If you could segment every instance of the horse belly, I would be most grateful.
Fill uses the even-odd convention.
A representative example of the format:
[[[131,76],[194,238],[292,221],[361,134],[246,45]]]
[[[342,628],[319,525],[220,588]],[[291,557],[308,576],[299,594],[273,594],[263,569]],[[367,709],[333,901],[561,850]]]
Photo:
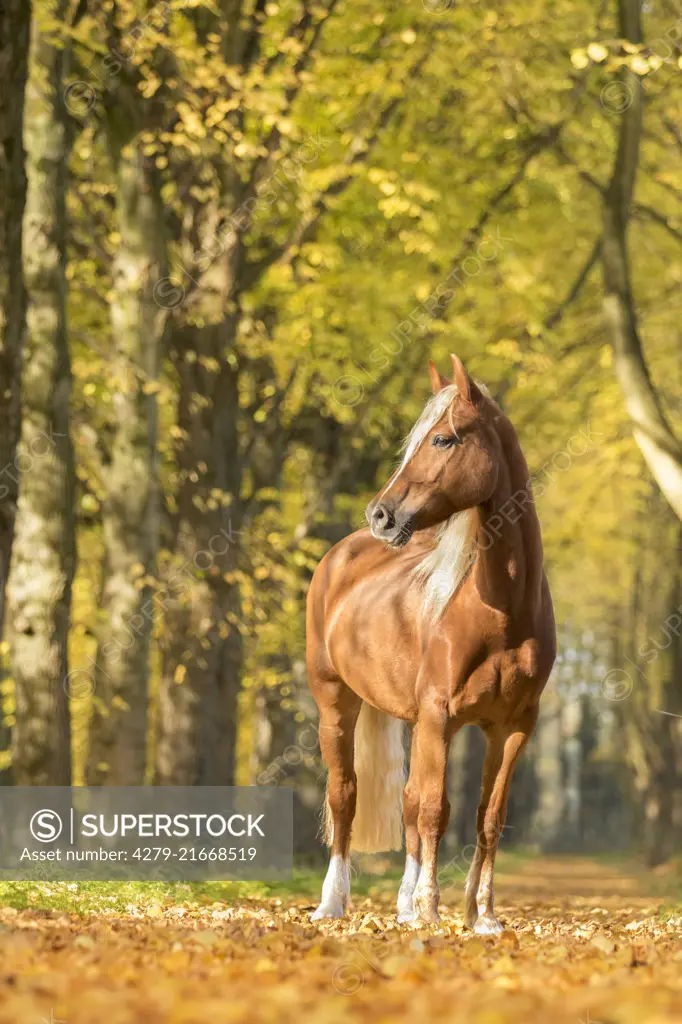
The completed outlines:
[[[325,638],[328,654],[337,673],[362,699],[397,718],[415,721],[417,716],[416,683],[420,661],[420,647],[409,605],[404,595],[378,593],[372,588],[360,586],[344,597],[329,615]]]

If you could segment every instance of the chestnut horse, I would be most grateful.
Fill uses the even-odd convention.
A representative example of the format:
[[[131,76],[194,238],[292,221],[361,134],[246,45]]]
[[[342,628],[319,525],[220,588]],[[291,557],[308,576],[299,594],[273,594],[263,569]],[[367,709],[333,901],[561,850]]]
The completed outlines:
[[[332,856],[315,919],[343,917],[349,897],[349,851],[353,849],[369,852],[401,848],[403,813],[407,860],[398,898],[398,921],[438,921],[438,848],[450,815],[445,783],[450,738],[465,724],[479,724],[487,740],[477,824],[477,845],[465,886],[465,922],[483,935],[501,931],[493,906],[493,868],[514,766],[536,723],[540,698],[557,652],[553,609],[543,566],[542,542],[526,462],[511,423],[483,387],[473,381],[458,358],[452,355],[454,380],[448,381],[430,364],[433,395],[406,441],[402,463],[366,510],[369,527],[346,537],[321,560],[309,589],[307,613],[308,682],[320,712],[320,747],[328,769],[327,834]],[[413,725],[409,779],[405,785],[402,731],[405,720]]]

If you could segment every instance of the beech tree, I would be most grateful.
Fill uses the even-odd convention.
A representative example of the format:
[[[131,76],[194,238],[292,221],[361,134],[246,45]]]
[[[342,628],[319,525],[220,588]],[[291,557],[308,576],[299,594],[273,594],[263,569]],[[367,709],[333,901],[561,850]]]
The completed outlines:
[[[156,123],[139,87],[140,81],[133,59],[136,35],[125,34],[114,5],[107,50],[116,63],[110,66],[110,87],[102,98],[103,117],[116,197],[115,222],[118,240],[112,267],[111,304],[112,369],[116,390],[113,400],[115,423],[101,475],[105,485],[102,507],[103,565],[90,744],[88,778],[91,784],[141,785],[145,776],[149,661],[153,619],[150,582],[155,571],[158,546],[159,508],[157,438],[157,394],[166,314],[155,294],[157,283],[166,277],[166,234],[157,168],[145,149],[144,132]]]
[[[23,132],[23,110],[28,58],[31,6],[30,0],[7,0],[0,9],[0,397],[0,468],[3,476],[0,506],[0,625],[3,621],[5,592],[9,572],[18,490],[16,451],[20,428],[19,409],[20,402],[21,356],[25,314],[25,299],[22,264],[22,222],[26,191]]]
[[[70,129],[62,92],[68,49],[56,45],[50,20],[64,17],[67,4],[62,1],[37,5],[33,18],[25,130],[28,187],[24,221],[23,257],[27,299],[26,338],[23,355],[22,418],[17,460],[22,472],[8,595],[8,631],[16,707],[12,742],[14,779],[20,784],[69,785],[71,776],[68,656],[67,652],[72,582],[75,569],[74,464],[70,433],[71,378],[66,315],[66,195]]]

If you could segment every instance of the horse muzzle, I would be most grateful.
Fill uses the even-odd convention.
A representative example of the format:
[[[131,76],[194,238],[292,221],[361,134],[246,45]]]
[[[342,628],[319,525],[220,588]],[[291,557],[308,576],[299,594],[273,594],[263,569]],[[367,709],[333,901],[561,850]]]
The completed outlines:
[[[412,519],[404,516],[398,516],[386,505],[381,502],[372,507],[367,508],[367,517],[372,535],[377,539],[396,549],[402,548],[411,538],[413,531]]]

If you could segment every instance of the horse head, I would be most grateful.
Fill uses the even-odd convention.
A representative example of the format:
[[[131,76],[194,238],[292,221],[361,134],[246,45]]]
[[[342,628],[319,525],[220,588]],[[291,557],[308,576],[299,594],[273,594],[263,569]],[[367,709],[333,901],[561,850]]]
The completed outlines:
[[[406,440],[402,463],[379,493],[368,505],[366,514],[373,536],[394,548],[401,548],[410,540],[414,532],[441,524],[457,514],[480,505],[491,497],[496,485],[501,456],[501,448],[494,422],[500,411],[484,389],[471,378],[460,359],[452,354],[453,377],[452,382],[441,375],[433,362],[429,364],[433,395]]]

